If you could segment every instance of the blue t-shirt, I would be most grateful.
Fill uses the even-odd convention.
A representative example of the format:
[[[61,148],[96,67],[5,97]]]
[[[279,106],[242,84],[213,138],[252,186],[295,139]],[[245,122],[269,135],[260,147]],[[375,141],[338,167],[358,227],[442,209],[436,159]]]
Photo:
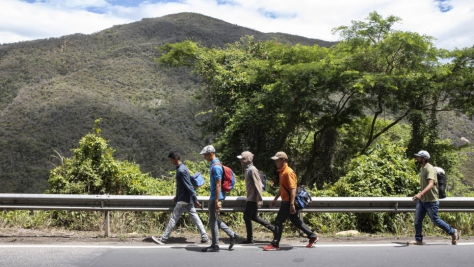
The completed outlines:
[[[221,180],[222,183],[223,172],[223,169],[221,165],[216,164],[216,163],[220,162],[218,158],[216,158],[211,162],[210,173],[210,183],[211,193],[210,200],[216,200],[216,180]],[[221,189],[219,200],[221,200],[225,199],[225,192],[221,191],[223,190]]]

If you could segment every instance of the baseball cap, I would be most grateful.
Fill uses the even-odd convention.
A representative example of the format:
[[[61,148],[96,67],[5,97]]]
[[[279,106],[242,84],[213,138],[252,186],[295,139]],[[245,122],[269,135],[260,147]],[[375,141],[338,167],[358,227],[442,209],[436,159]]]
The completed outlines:
[[[286,153],[281,151],[279,152],[278,152],[275,154],[276,155],[270,158],[274,160],[281,159],[288,159],[288,157]]]
[[[205,146],[200,153],[201,155],[204,154],[210,153],[214,153],[216,152],[214,147],[211,145],[207,145],[209,146]]]
[[[419,151],[418,153],[414,154],[416,157],[423,157],[427,159],[430,159],[430,155],[427,151],[423,150]]]
[[[253,154],[249,151],[245,151],[243,152],[239,155],[236,157],[239,159],[251,159],[253,158]]]

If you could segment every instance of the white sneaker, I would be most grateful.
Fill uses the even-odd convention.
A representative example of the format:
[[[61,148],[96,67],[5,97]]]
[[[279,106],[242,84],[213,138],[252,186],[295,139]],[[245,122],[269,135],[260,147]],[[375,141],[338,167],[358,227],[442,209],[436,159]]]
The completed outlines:
[[[159,245],[163,245],[166,243],[162,241],[161,238],[155,237],[156,236],[151,236],[152,241],[157,244]]]

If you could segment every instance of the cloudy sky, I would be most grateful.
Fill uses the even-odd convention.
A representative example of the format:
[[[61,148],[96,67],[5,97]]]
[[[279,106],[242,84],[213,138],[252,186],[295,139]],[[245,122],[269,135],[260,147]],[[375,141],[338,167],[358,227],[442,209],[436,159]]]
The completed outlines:
[[[303,0],[0,0],[0,44],[62,36],[77,33],[90,34],[116,25],[129,23],[146,18],[150,18],[183,12],[195,12],[223,20],[235,24],[264,32],[282,32],[330,41],[338,41],[338,36],[331,33],[332,28],[343,25],[350,25],[353,20],[362,20],[368,16],[369,12],[375,11],[384,16],[393,15],[402,18],[402,23],[397,25],[396,29],[415,32],[436,37],[435,46],[448,49],[470,47],[474,45],[474,0]]]

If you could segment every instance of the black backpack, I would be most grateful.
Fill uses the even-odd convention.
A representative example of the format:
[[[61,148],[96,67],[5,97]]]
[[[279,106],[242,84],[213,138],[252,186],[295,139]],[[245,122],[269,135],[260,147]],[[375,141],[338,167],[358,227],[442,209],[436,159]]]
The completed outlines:
[[[438,189],[439,199],[443,199],[446,198],[446,177],[445,172],[442,168],[438,167],[434,167],[437,173],[438,187]]]

